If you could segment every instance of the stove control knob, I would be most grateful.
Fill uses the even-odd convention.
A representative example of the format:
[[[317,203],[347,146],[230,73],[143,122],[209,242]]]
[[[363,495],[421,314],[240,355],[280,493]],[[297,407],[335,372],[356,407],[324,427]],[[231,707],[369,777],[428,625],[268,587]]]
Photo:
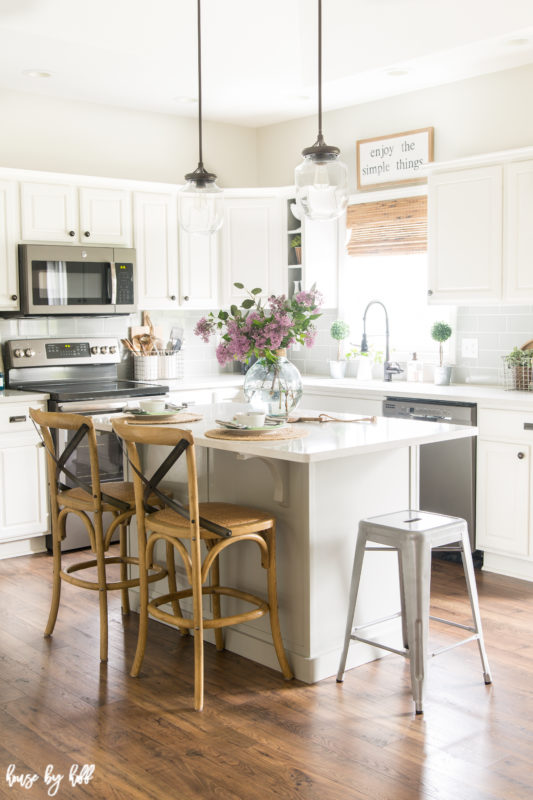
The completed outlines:
[[[24,357],[24,353],[21,349],[17,348],[14,352],[14,356],[17,358],[21,358]]]
[[[111,354],[115,354],[117,352],[117,348],[115,346],[111,346],[109,349],[109,351]]]
[[[24,355],[29,358],[33,357],[35,354],[35,353],[31,348],[27,348],[24,352]]]
[[[100,353],[105,354],[108,352],[108,347],[106,346],[101,346],[100,349]]]
[[[90,349],[92,354],[95,355],[98,353],[98,347],[96,346],[92,346]]]

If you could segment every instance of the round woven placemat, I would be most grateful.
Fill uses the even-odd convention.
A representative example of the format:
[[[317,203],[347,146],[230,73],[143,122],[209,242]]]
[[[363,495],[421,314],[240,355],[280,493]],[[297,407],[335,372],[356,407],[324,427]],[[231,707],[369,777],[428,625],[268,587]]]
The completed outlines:
[[[152,425],[177,424],[189,424],[193,422],[201,420],[203,418],[201,414],[189,412],[176,412],[176,414],[168,415],[163,418],[154,417],[131,414],[124,414],[122,418],[131,424]]]
[[[308,435],[309,431],[301,427],[296,428],[292,426],[287,426],[289,427],[271,431],[263,431],[231,430],[223,428],[218,428],[209,430],[205,433],[205,437],[224,440],[241,441],[266,441],[296,439],[302,438]]]

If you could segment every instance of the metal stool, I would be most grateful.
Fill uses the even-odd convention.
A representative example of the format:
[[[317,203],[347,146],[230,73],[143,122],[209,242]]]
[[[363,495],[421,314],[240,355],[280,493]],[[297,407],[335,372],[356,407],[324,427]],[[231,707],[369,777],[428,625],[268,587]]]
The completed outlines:
[[[417,714],[423,713],[424,678],[428,656],[429,619],[464,629],[472,633],[469,637],[431,653],[434,656],[470,641],[477,641],[480,653],[485,684],[490,684],[492,680],[484,644],[475,578],[467,526],[464,519],[428,512],[407,510],[370,518],[360,521],[353,568],[345,640],[337,676],[338,683],[343,681],[350,640],[363,642],[409,658],[413,696]],[[401,611],[394,615],[359,626],[353,627],[358,590],[365,551],[381,550],[390,552],[391,548],[398,553],[400,584]],[[461,553],[474,625],[469,626],[430,616],[431,551],[435,548],[453,545]],[[399,616],[402,618],[403,651],[358,635],[360,630]],[[383,547],[367,547],[367,542],[377,543]]]

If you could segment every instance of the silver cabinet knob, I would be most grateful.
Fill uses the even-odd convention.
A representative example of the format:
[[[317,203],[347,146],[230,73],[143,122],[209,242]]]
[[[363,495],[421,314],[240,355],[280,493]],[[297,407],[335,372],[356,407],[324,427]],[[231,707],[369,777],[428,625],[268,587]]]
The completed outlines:
[[[24,355],[29,358],[33,357],[35,354],[35,353],[31,348],[27,348],[24,352]]]

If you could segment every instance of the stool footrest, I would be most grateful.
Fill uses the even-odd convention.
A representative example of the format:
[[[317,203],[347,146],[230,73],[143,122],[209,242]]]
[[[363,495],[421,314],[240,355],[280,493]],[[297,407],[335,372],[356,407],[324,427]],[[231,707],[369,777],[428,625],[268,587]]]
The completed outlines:
[[[469,642],[476,641],[480,639],[480,634],[475,634],[466,638],[447,646],[439,648],[439,649],[431,653],[431,657],[434,657],[459,646],[465,644]]]
[[[359,631],[390,620],[395,619],[401,616],[401,611],[400,611],[393,614],[374,620],[363,625],[353,627],[351,631]]]
[[[462,629],[473,633],[477,633],[477,631],[474,627],[466,625],[452,621],[430,615],[430,620],[431,620]]]
[[[350,637],[351,640],[357,641],[386,650],[395,654],[405,657],[409,657],[409,651],[405,649],[398,649],[393,647],[373,640],[358,636],[354,634],[351,634]]]

